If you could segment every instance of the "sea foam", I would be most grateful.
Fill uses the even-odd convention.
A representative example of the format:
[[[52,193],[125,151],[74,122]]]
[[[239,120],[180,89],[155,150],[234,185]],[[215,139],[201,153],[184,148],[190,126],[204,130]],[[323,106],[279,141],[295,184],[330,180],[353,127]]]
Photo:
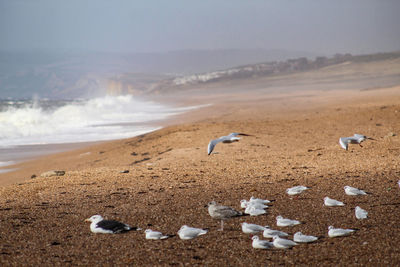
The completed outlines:
[[[0,147],[16,146],[21,145],[68,143],[107,140],[125,138],[137,135],[157,129],[155,126],[145,126],[144,123],[150,121],[164,119],[169,116],[175,114],[185,111],[187,109],[181,108],[172,108],[153,102],[135,100],[133,96],[129,95],[122,96],[108,96],[87,100],[63,102],[62,105],[58,102],[42,104],[39,100],[29,104],[16,106],[10,105],[0,111]]]

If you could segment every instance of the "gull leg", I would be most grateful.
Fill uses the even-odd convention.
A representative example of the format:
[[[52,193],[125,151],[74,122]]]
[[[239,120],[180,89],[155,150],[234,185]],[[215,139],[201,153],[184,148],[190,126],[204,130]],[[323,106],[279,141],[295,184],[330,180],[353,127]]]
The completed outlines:
[[[219,231],[223,231],[223,227],[224,223],[222,219],[221,221],[221,229],[220,227]]]

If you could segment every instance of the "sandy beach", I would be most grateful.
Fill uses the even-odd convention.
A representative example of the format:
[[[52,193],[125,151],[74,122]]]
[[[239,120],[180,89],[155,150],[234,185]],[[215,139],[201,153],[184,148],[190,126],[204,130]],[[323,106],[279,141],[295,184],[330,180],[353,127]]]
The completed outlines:
[[[177,116],[165,122],[163,129],[132,138],[109,142],[44,157],[14,166],[18,171],[0,174],[0,265],[128,265],[143,266],[194,265],[209,266],[322,265],[326,266],[379,265],[400,265],[400,230],[398,221],[400,189],[396,183],[400,178],[399,158],[400,154],[400,86],[369,90],[315,90],[268,94],[257,90],[209,95],[193,93],[191,98],[174,99],[189,104],[212,104]],[[184,225],[210,229],[207,234],[191,240],[180,240],[178,236],[158,241],[145,240],[143,230],[115,235],[92,234],[84,220],[95,214],[99,214],[108,219],[114,219],[145,229],[149,228],[173,235]],[[316,243],[302,244],[290,250],[256,250],[251,247],[251,236],[241,232],[240,222],[255,223],[286,231],[292,234],[298,231],[321,237]],[[211,218],[204,206],[211,200],[240,209],[240,201],[252,196],[276,200],[265,215],[239,217],[226,221],[224,231],[217,231],[221,223]],[[232,132],[242,132],[252,135],[232,144],[218,144],[211,155],[207,156],[207,145],[210,140]],[[373,137],[376,141],[365,141],[363,147],[351,144],[347,152],[338,145],[339,136],[349,136],[358,133]],[[359,230],[347,237],[328,238],[328,225]],[[286,228],[276,227],[276,215],[299,220],[304,224]],[[297,184],[312,187],[297,198],[289,197],[284,190]],[[346,196],[342,187],[346,185],[362,188],[372,194],[365,196]],[[345,202],[345,207],[325,207],[322,200],[326,196]],[[368,219],[358,221],[353,213],[356,205],[370,212]],[[65,170],[65,176],[40,177],[41,173],[51,170]]]

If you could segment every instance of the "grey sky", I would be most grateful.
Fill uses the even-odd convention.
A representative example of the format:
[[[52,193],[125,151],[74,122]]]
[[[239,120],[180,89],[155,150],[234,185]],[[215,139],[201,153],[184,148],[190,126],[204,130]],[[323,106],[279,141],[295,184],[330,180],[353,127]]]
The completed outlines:
[[[255,48],[297,50],[329,54],[339,52],[361,53],[400,50],[400,1],[396,0],[226,0],[203,0],[199,1],[181,0],[145,0],[141,1],[125,0],[0,0],[0,50],[7,50],[72,50],[130,52],[157,52],[186,49],[215,49],[234,48],[251,49]]]

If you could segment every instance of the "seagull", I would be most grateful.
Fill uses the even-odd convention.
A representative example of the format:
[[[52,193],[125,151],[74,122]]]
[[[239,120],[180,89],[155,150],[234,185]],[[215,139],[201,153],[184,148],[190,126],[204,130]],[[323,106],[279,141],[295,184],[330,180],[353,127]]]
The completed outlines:
[[[266,226],[266,228],[263,233],[263,236],[267,238],[273,238],[275,236],[283,237],[287,237],[288,235],[288,233],[282,231],[270,229],[270,228]]]
[[[254,202],[256,203],[267,204],[272,202],[276,200],[271,200],[256,198],[252,196],[251,197],[249,202],[253,203]]]
[[[276,248],[285,249],[290,248],[296,245],[298,245],[297,243],[291,240],[285,239],[282,238],[278,236],[274,236],[273,239],[273,244]]]
[[[247,134],[241,133],[230,133],[230,134],[226,136],[222,136],[216,139],[211,140],[208,145],[208,155],[210,155],[217,144],[221,142],[224,143],[231,143],[239,141],[240,139],[240,138],[236,136],[252,136]]]
[[[356,206],[355,211],[355,215],[357,219],[366,219],[368,217],[368,213],[367,211],[363,209],[358,206]]]
[[[257,209],[263,209],[268,208],[268,206],[260,202],[253,202],[245,200],[241,200],[241,207],[244,208],[251,207],[255,207]]]
[[[145,232],[145,238],[148,239],[158,240],[161,239],[165,239],[169,237],[168,235],[164,235],[160,232],[151,230],[152,229],[146,229]]]
[[[112,234],[126,232],[132,230],[142,230],[139,228],[135,227],[131,227],[128,225],[117,221],[111,220],[104,220],[102,216],[100,215],[94,215],[84,221],[91,222],[90,227],[91,232],[96,233],[103,233]]]
[[[183,225],[177,233],[181,239],[186,240],[192,239],[200,235],[203,235],[207,233],[209,231],[205,229],[203,229],[190,227],[186,225]]]
[[[309,187],[303,186],[296,186],[286,189],[286,193],[289,195],[295,195],[299,194],[308,189],[309,189]]]
[[[251,216],[256,216],[260,215],[265,214],[267,213],[265,209],[259,208],[255,207],[257,206],[250,205],[245,209],[244,213],[247,214],[249,214]]]
[[[276,217],[277,225],[278,226],[283,227],[288,226],[292,226],[296,225],[301,224],[301,222],[297,220],[293,220],[281,217],[283,216],[280,216],[280,215]]]
[[[252,224],[244,222],[242,223],[241,224],[242,228],[242,232],[246,234],[256,234],[265,230],[266,228],[266,227],[255,224]]]
[[[354,134],[353,136],[349,137],[340,137],[339,142],[340,145],[343,149],[348,150],[348,144],[359,144],[360,147],[362,147],[361,143],[367,139],[376,141],[377,140],[360,134]]]
[[[344,189],[346,194],[349,195],[353,196],[360,195],[368,195],[366,194],[368,193],[363,190],[358,189],[350,186],[345,186]]]
[[[328,198],[330,197],[325,197],[324,200],[324,205],[327,206],[331,207],[336,206],[343,206],[346,205],[342,202],[334,199]]]
[[[295,242],[302,243],[308,243],[316,241],[318,238],[319,237],[309,235],[305,235],[300,232],[296,232],[293,237],[293,239]]]
[[[271,242],[264,240],[260,240],[258,236],[253,236],[252,239],[252,247],[258,249],[268,249],[273,247],[273,242]]]
[[[351,233],[355,231],[354,229],[350,229],[334,228],[333,226],[329,226],[328,229],[328,236],[331,237],[337,237],[350,235]]]
[[[218,205],[215,201],[213,201],[208,203],[208,211],[210,216],[215,219],[220,219],[221,221],[221,227],[220,231],[223,231],[223,221],[233,217],[243,216],[243,213],[232,208],[227,206]]]

